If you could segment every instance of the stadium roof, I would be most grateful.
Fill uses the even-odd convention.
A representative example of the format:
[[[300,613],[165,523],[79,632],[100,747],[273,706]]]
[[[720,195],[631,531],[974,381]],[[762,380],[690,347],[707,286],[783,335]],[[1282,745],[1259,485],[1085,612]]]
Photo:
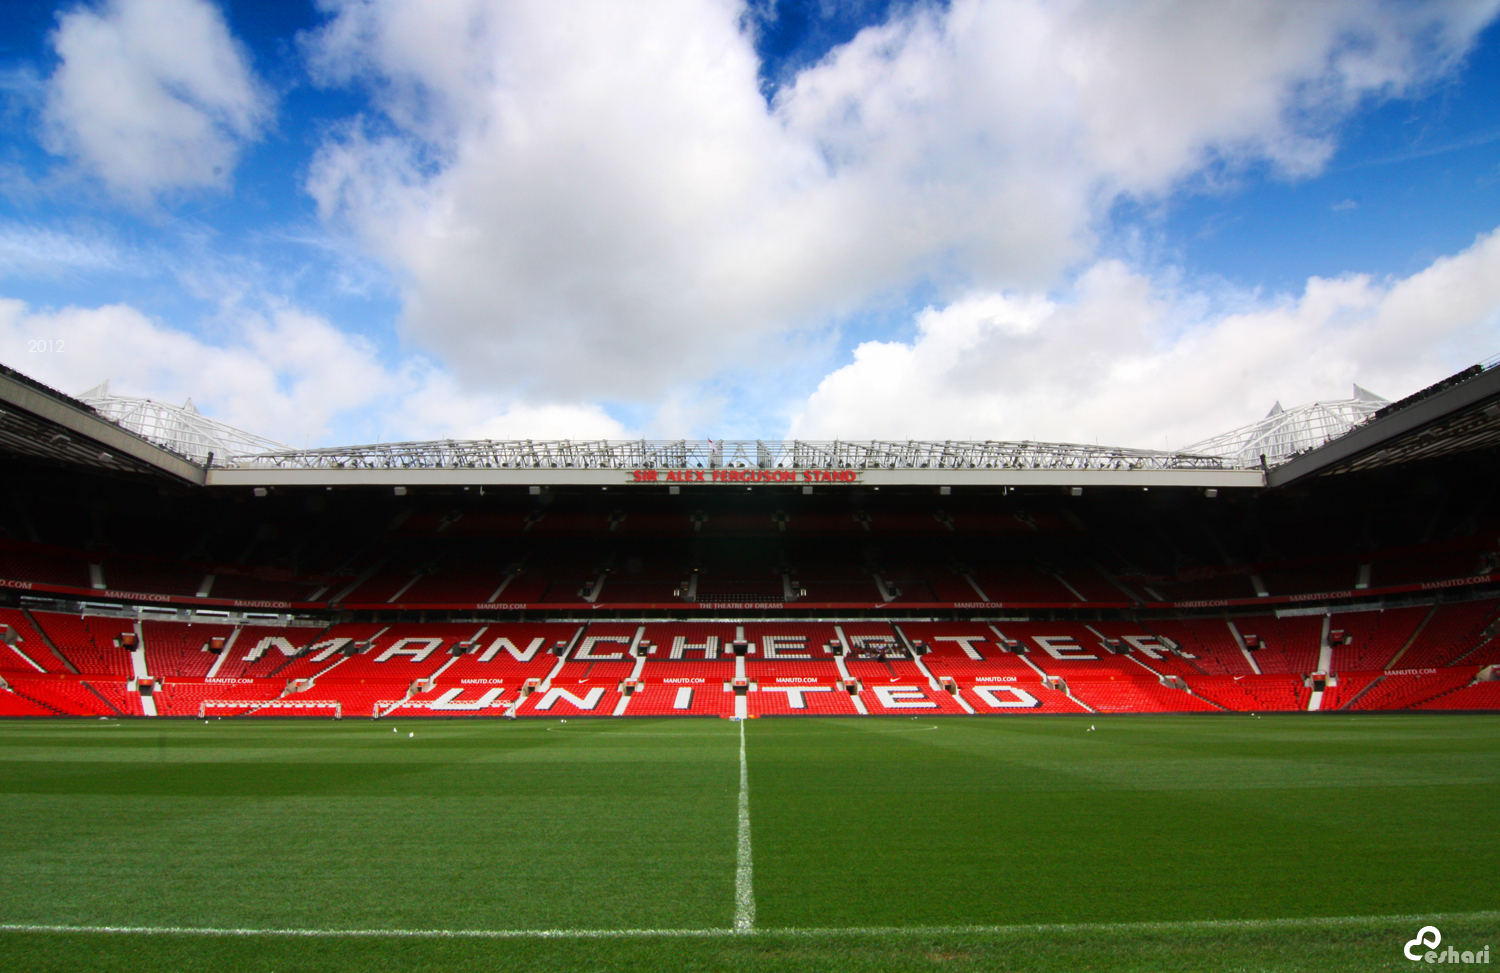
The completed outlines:
[[[162,473],[190,482],[225,487],[410,486],[623,487],[846,486],[856,484],[899,487],[1094,486],[1221,488],[1279,486],[1316,474],[1366,469],[1500,444],[1500,370],[1496,360],[1470,368],[1394,404],[1355,385],[1353,398],[1284,409],[1278,403],[1264,419],[1177,452],[1052,443],[985,441],[502,441],[436,441],[297,450],[204,417],[188,402],[182,407],[109,393],[107,382],[75,400],[2,365],[0,372],[0,449],[63,464],[115,471]]]
[[[1184,448],[1186,452],[1223,457],[1242,468],[1278,466],[1298,454],[1321,446],[1348,433],[1390,402],[1386,399],[1354,384],[1354,398],[1329,402],[1316,402],[1286,411],[1278,400],[1264,419]]]
[[[286,445],[208,418],[199,413],[190,399],[180,407],[145,398],[112,395],[109,390],[109,382],[105,382],[82,394],[79,400],[103,416],[140,435],[198,463],[206,463],[210,455],[288,450]]]
[[[1294,457],[1268,474],[1268,486],[1282,486],[1311,476],[1375,469],[1500,445],[1500,367],[1499,358],[1469,368],[1375,412],[1362,426],[1323,446]]]
[[[630,440],[626,441],[441,441],[251,454],[216,458],[207,481],[220,486],[449,485],[586,486],[759,485],[990,486],[1000,485],[1258,487],[1265,483],[1261,469],[1244,469],[1220,457],[1081,445],[1022,442],[947,442],[669,441]]]
[[[905,486],[1100,486],[1263,487],[1263,470],[1241,468],[1223,457],[1070,444],[985,441],[906,442],[710,441],[440,441],[297,450],[204,417],[188,401],[183,407],[110,393],[106,382],[75,399],[0,365],[0,401],[10,406],[0,418],[0,449],[75,466],[166,474],[195,483],[226,487],[511,485],[524,487],[696,485]]]
[[[92,407],[0,364],[0,449],[61,465],[88,467],[99,471],[162,474],[199,484],[205,483],[204,468],[99,414]]]

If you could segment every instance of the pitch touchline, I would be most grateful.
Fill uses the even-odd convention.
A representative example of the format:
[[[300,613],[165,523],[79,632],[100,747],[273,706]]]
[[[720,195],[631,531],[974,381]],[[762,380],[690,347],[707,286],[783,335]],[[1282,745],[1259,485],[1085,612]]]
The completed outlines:
[[[83,926],[32,924],[0,924],[0,932],[124,935],[231,937],[445,939],[556,939],[711,938],[744,935],[763,937],[834,937],[848,935],[884,936],[975,935],[1001,935],[1021,933],[1174,932],[1244,929],[1307,928],[1464,920],[1500,920],[1500,910],[1464,913],[1235,920],[1198,920],[1146,922],[894,927],[711,929],[558,929],[536,930],[433,929],[277,929],[133,926]]]
[[[753,871],[748,786],[748,774],[745,743],[745,723],[741,719],[739,729],[739,781],[736,873],[735,884],[735,907],[733,927],[736,933],[749,933],[754,931],[756,910],[753,887]]]

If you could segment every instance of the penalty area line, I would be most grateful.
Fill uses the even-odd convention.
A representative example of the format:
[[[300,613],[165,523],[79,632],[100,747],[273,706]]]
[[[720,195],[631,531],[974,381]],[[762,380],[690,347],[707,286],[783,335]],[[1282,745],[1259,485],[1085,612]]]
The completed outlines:
[[[289,938],[461,939],[556,940],[680,938],[721,938],[737,936],[826,938],[848,936],[1014,935],[1027,933],[1174,932],[1344,927],[1420,923],[1425,924],[1454,920],[1500,920],[1500,910],[1458,913],[1229,920],[1202,920],[1040,924],[811,928],[605,929],[364,929],[234,928],[151,926],[102,926],[39,924],[0,924],[0,933]]]

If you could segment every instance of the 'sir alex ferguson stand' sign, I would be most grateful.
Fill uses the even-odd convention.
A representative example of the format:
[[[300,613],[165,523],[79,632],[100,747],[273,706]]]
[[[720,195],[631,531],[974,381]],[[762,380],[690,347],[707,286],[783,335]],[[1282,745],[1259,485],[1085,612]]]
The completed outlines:
[[[799,470],[714,468],[716,469],[639,469],[630,471],[627,482],[633,484],[682,483],[747,484],[827,484],[860,482],[860,472],[852,470],[832,470],[810,469]]]

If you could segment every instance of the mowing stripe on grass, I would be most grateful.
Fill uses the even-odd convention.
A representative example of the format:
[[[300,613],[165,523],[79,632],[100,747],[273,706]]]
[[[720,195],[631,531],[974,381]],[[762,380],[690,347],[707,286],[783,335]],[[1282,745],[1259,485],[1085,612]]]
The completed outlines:
[[[34,924],[0,924],[0,933],[297,938],[481,939],[556,939],[565,940],[675,938],[708,938],[738,936],[823,938],[845,936],[1007,935],[1025,933],[1189,932],[1193,931],[1290,929],[1441,922],[1451,920],[1500,920],[1500,910],[1459,913],[1230,920],[1203,920],[1003,925],[815,928],[701,929],[578,929],[504,930],[464,929],[284,929],[127,926],[81,926]]]
[[[753,871],[748,786],[748,775],[745,742],[745,724],[743,719],[740,723],[739,758],[740,770],[738,804],[737,861],[735,884],[735,894],[734,931],[741,933],[753,932],[755,926],[756,906],[753,887]]]

